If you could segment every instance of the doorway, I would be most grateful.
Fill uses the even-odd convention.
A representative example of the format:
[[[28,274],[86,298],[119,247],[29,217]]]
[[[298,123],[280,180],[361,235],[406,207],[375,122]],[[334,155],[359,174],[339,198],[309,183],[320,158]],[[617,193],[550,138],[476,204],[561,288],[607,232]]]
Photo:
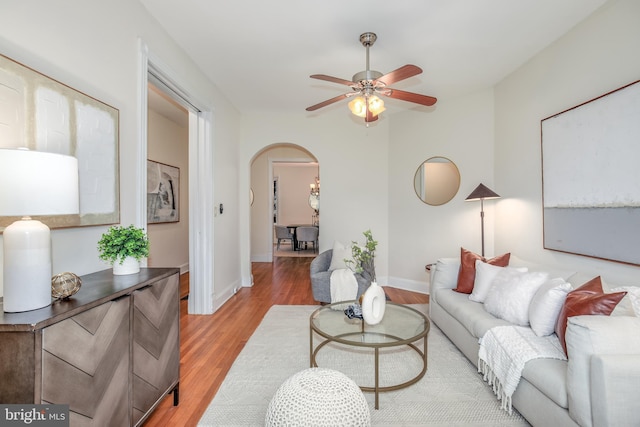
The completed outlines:
[[[147,45],[140,41],[139,94],[139,114],[138,163],[137,168],[139,172],[135,183],[137,206],[135,225],[139,227],[145,227],[147,223],[147,191],[148,127],[148,86],[150,82],[164,93],[184,107],[188,112],[188,190],[182,194],[200,194],[200,197],[189,197],[188,202],[188,227],[189,231],[188,246],[189,291],[188,306],[188,314],[212,314],[214,310],[212,295],[213,295],[214,260],[214,234],[213,225],[210,220],[213,216],[213,151],[211,147],[213,115],[210,108],[204,108],[205,104],[183,88],[188,86],[184,85],[162,61],[150,51]]]
[[[149,82],[148,92],[147,183],[147,231],[150,242],[150,254],[148,260],[148,267],[180,267],[181,277],[188,277],[189,269],[189,165],[188,161],[189,147],[189,111],[156,86]],[[181,280],[180,298],[187,298],[189,293],[188,281]]]
[[[317,212],[308,203],[312,185],[318,185],[315,178],[320,179],[318,162],[314,155],[299,145],[282,143],[268,146],[254,156],[250,166],[250,184],[254,199],[250,209],[250,226],[251,262],[271,262],[276,254],[283,256],[316,256],[313,251],[294,251],[292,241],[281,241],[280,250],[278,254],[275,225],[310,225],[315,222],[319,224],[319,206]]]

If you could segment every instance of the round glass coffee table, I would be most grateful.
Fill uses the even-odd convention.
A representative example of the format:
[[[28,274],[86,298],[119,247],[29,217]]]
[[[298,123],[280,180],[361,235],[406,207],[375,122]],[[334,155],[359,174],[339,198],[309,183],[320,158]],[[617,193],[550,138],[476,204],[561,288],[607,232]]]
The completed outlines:
[[[375,410],[379,407],[378,392],[397,390],[413,384],[420,380],[427,371],[427,337],[430,327],[430,321],[424,314],[408,306],[387,302],[384,317],[378,325],[371,326],[366,324],[362,319],[349,319],[341,308],[337,311],[336,307],[345,307],[356,302],[350,301],[326,305],[321,307],[313,312],[310,317],[310,367],[318,367],[316,358],[323,347],[332,342],[355,347],[365,347],[374,349],[374,368],[375,382],[373,387],[360,386],[363,392],[375,392]],[[393,347],[407,346],[415,351],[419,355],[422,362],[422,368],[416,376],[408,380],[398,384],[386,386],[380,386],[379,363],[380,356],[379,352],[381,348]],[[318,344],[314,346],[314,332],[323,338]],[[424,337],[422,349],[413,344]]]

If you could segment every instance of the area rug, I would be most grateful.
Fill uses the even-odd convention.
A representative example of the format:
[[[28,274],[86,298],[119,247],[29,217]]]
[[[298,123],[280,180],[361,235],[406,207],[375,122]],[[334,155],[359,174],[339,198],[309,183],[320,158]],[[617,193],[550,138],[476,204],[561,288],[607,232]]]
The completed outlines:
[[[279,251],[274,244],[273,253],[273,257],[315,257],[319,254],[315,250],[311,248],[299,250],[298,251],[294,250],[290,245],[282,245]]]
[[[374,393],[364,393],[372,414],[372,426],[526,426],[530,425],[515,411],[512,416],[500,408],[500,403],[475,368],[442,333],[433,323],[428,336],[428,371],[418,383],[403,389],[379,394],[379,410],[374,410]],[[199,422],[198,426],[262,426],[270,400],[281,384],[289,377],[299,371],[309,368],[309,316],[317,306],[272,306],[235,361],[217,393]],[[373,351],[330,344],[321,350],[317,358],[319,366],[339,370],[364,387],[373,385]],[[412,350],[405,348],[391,348],[380,352],[380,385],[396,384],[415,375],[419,370],[419,356]],[[418,309],[426,313],[427,305],[413,305]],[[320,338],[314,334],[314,345]]]

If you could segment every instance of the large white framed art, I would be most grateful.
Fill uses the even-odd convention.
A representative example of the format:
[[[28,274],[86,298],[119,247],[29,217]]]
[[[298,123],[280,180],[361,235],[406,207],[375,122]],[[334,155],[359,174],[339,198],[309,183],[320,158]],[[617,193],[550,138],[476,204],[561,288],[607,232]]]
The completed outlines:
[[[52,228],[74,227],[115,224],[119,222],[119,168],[118,155],[119,133],[119,110],[0,54],[0,147],[5,148],[25,147],[34,150],[74,156],[78,159],[79,177],[80,213],[76,215],[43,216],[34,217]],[[0,231],[18,219],[20,217],[0,217]]]
[[[630,264],[640,265],[640,80],[584,103],[541,120],[542,146],[543,205],[543,220],[544,248]]]

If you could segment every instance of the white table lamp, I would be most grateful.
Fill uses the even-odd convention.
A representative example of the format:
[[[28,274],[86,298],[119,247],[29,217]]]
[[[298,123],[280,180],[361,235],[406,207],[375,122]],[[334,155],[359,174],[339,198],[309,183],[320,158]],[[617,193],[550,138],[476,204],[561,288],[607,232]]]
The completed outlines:
[[[51,287],[52,267],[50,229],[40,221],[30,219],[29,215],[54,215],[77,214],[79,210],[78,165],[76,158],[58,154],[20,149],[0,149],[0,216],[22,216],[21,220],[16,221],[4,230],[3,243],[3,307],[5,312],[23,312],[48,306],[51,302]]]

